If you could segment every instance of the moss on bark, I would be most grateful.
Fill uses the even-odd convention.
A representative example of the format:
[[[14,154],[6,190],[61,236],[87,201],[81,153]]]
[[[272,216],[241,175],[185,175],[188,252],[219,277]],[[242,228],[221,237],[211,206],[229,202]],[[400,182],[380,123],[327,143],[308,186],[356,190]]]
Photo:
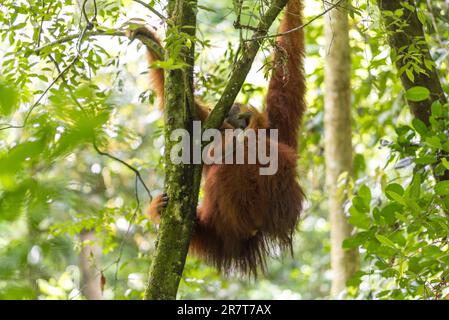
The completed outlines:
[[[170,140],[170,135],[173,130],[182,128],[192,133],[192,119],[191,108],[193,96],[193,76],[194,44],[188,45],[188,39],[180,34],[183,44],[183,48],[179,58],[186,64],[185,68],[167,71],[165,75],[165,159],[166,177],[165,188],[170,200],[168,206],[164,211],[158,236],[156,251],[152,261],[147,288],[145,295],[145,299],[175,299],[177,291],[182,274],[189,245],[196,209],[200,180],[196,175],[202,170],[191,164],[175,164],[170,161],[170,152],[176,142]],[[172,0],[169,3],[169,19],[168,28],[176,28],[191,36],[195,36],[196,24],[196,1]],[[166,50],[166,58],[174,56],[174,49],[169,46]]]

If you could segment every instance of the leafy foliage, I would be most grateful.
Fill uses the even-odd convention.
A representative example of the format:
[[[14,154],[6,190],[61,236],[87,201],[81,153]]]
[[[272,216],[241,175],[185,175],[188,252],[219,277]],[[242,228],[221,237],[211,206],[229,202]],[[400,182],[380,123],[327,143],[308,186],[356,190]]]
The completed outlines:
[[[447,295],[448,257],[448,230],[447,215],[449,208],[449,181],[434,180],[434,175],[442,175],[447,168],[447,160],[446,156],[449,144],[447,129],[449,118],[449,105],[442,106],[438,101],[432,105],[431,127],[428,127],[418,119],[413,120],[413,127],[404,124],[396,129],[397,138],[387,147],[391,150],[390,163],[397,161],[393,169],[408,172],[401,185],[394,179],[388,180],[386,176],[382,176],[368,185],[362,183],[352,201],[352,205],[349,210],[351,223],[358,228],[358,232],[344,243],[346,247],[361,246],[365,252],[365,257],[371,266],[370,270],[359,272],[354,282],[367,281],[377,281],[385,290],[376,290],[370,293],[376,298],[392,298],[396,299],[417,298],[441,298]]]

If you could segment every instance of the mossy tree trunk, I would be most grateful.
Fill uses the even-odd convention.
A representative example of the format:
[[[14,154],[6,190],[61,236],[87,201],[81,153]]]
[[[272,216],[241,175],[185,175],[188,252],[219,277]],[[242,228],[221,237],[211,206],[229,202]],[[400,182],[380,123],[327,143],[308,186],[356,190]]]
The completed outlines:
[[[352,146],[351,111],[351,64],[349,38],[348,11],[344,8],[340,8],[326,13],[325,22],[326,56],[325,67],[325,85],[326,89],[324,118],[325,142],[326,184],[329,196],[328,206],[331,229],[331,259],[332,277],[331,296],[336,297],[345,289],[347,280],[354,274],[358,267],[358,253],[356,249],[346,250],[342,247],[343,241],[351,235],[352,229],[345,215],[344,205],[347,200],[345,192],[345,186],[339,179],[346,174],[346,179],[351,178],[353,157]],[[348,3],[342,2],[343,6]]]
[[[168,6],[169,21],[167,25],[167,35],[178,38],[182,46],[181,53],[175,58],[187,66],[181,69],[167,70],[165,74],[165,159],[166,178],[165,187],[170,201],[162,216],[156,251],[153,257],[145,299],[175,299],[178,287],[182,274],[189,245],[197,203],[201,168],[197,165],[189,164],[174,164],[170,159],[171,148],[178,142],[170,141],[170,134],[177,129],[184,129],[192,134],[193,108],[193,81],[194,41],[189,41],[188,36],[195,36],[197,3],[191,0],[170,0]],[[166,59],[175,57],[177,48],[169,44],[166,49]]]

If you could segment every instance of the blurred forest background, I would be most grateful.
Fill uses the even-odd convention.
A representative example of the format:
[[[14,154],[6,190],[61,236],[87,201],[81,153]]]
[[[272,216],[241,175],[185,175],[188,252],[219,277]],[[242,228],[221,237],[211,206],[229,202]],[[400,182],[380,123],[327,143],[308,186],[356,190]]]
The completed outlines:
[[[0,299],[141,299],[144,295],[157,229],[142,213],[150,200],[141,178],[153,196],[163,192],[164,174],[161,157],[163,153],[163,120],[149,87],[144,45],[136,40],[131,43],[120,28],[131,19],[141,19],[165,34],[161,19],[139,1],[121,0],[75,1],[71,0],[0,1]],[[448,94],[449,30],[449,2],[444,0],[407,1],[401,9],[383,14],[401,28],[401,19],[415,12],[426,34],[410,45],[392,50],[387,40],[388,31],[376,0],[341,1],[349,15],[350,91],[350,114],[352,118],[352,176],[340,175],[336,184],[342,211],[354,229],[343,243],[344,248],[359,251],[358,270],[345,280],[345,289],[330,295],[333,276],[330,261],[331,253],[329,192],[326,187],[325,126],[325,81],[330,49],[324,12],[329,3],[318,0],[307,0],[305,4],[306,37],[307,111],[300,141],[299,176],[309,201],[295,237],[293,258],[286,254],[269,261],[267,274],[248,280],[235,275],[224,277],[202,262],[189,255],[178,294],[180,299],[323,299],[331,297],[365,299],[440,299],[448,296],[449,256],[449,183],[442,177],[449,168],[449,108],[443,99],[432,99],[432,92],[422,85],[405,88],[399,77],[406,76],[412,82],[436,68],[443,90]],[[213,103],[219,98],[236,57],[239,37],[248,37],[252,30],[235,28],[235,1],[202,0],[199,7],[196,45],[197,57],[195,71],[197,93],[203,101]],[[264,102],[272,46],[268,40],[261,49],[237,100],[261,108]],[[266,0],[244,0],[242,17],[248,26],[256,23]],[[428,122],[413,116],[407,102],[433,101]],[[154,1],[141,1],[162,13],[164,4]],[[431,58],[422,53],[423,42],[430,48]],[[159,66],[170,68],[177,67],[166,61]],[[404,62],[400,71],[395,66],[399,59]],[[94,29],[85,28],[90,18]],[[277,21],[270,32],[276,32]],[[90,36],[97,31],[103,35]]]

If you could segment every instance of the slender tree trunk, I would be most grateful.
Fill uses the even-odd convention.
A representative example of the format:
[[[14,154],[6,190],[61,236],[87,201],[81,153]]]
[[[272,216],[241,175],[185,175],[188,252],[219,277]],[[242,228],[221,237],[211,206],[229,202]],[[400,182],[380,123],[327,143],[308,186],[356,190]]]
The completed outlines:
[[[83,247],[80,253],[79,261],[82,278],[82,282],[81,286],[83,295],[89,300],[102,300],[101,278],[101,274],[97,268],[100,255],[101,255],[101,249],[98,245],[94,244],[92,245],[88,245]],[[80,241],[95,241],[95,236],[93,231],[84,231],[80,233]]]
[[[180,37],[183,46],[180,56],[174,56],[177,49],[170,45],[166,48],[166,59],[175,57],[185,63],[187,67],[165,72],[165,145],[166,191],[170,200],[161,218],[161,225],[158,235],[157,246],[150,270],[147,288],[145,295],[145,299],[175,299],[182,274],[189,245],[196,210],[201,174],[201,166],[191,164],[174,164],[170,159],[170,153],[176,143],[170,140],[171,133],[177,129],[185,129],[192,135],[192,126],[194,105],[193,96],[193,81],[194,41],[190,42],[180,31],[191,36],[195,36],[196,28],[196,20],[197,4],[195,0],[169,0],[168,5],[168,13],[170,21],[167,32],[171,36]]]
[[[421,68],[426,71],[419,73],[412,69],[413,81],[407,76],[406,72],[401,72],[400,79],[405,90],[418,86],[426,87],[430,92],[430,98],[424,101],[416,102],[408,100],[408,103],[414,116],[422,121],[426,124],[429,124],[429,118],[431,114],[431,106],[433,102],[438,100],[444,104],[447,100],[439,79],[437,71],[434,65],[429,69],[425,61],[433,61],[427,44],[425,40],[425,36],[423,26],[418,18],[417,12],[415,8],[415,2],[412,0],[378,0],[378,4],[388,33],[388,38],[392,52],[392,58],[395,63],[398,70],[404,70],[409,62],[405,57],[398,58],[399,53],[402,54],[414,45],[418,49],[421,54]],[[449,170],[446,170],[443,176],[434,176],[438,180],[449,180]],[[394,11],[402,9],[403,13],[401,16],[393,15]],[[409,8],[414,8],[412,12]]]
[[[346,282],[358,268],[358,254],[356,250],[346,250],[342,248],[342,243],[352,233],[352,227],[348,222],[344,212],[344,204],[347,199],[344,193],[344,189],[339,182],[339,178],[345,172],[349,178],[352,173],[352,165],[353,155],[352,151],[351,108],[351,88],[350,84],[351,70],[349,39],[348,13],[346,9],[340,8],[327,13],[325,19],[326,48],[325,75],[325,112],[324,117],[325,139],[326,183],[329,196],[329,212],[331,227],[331,255],[332,279],[331,296],[335,297],[346,288]],[[342,6],[348,4],[342,1]]]

